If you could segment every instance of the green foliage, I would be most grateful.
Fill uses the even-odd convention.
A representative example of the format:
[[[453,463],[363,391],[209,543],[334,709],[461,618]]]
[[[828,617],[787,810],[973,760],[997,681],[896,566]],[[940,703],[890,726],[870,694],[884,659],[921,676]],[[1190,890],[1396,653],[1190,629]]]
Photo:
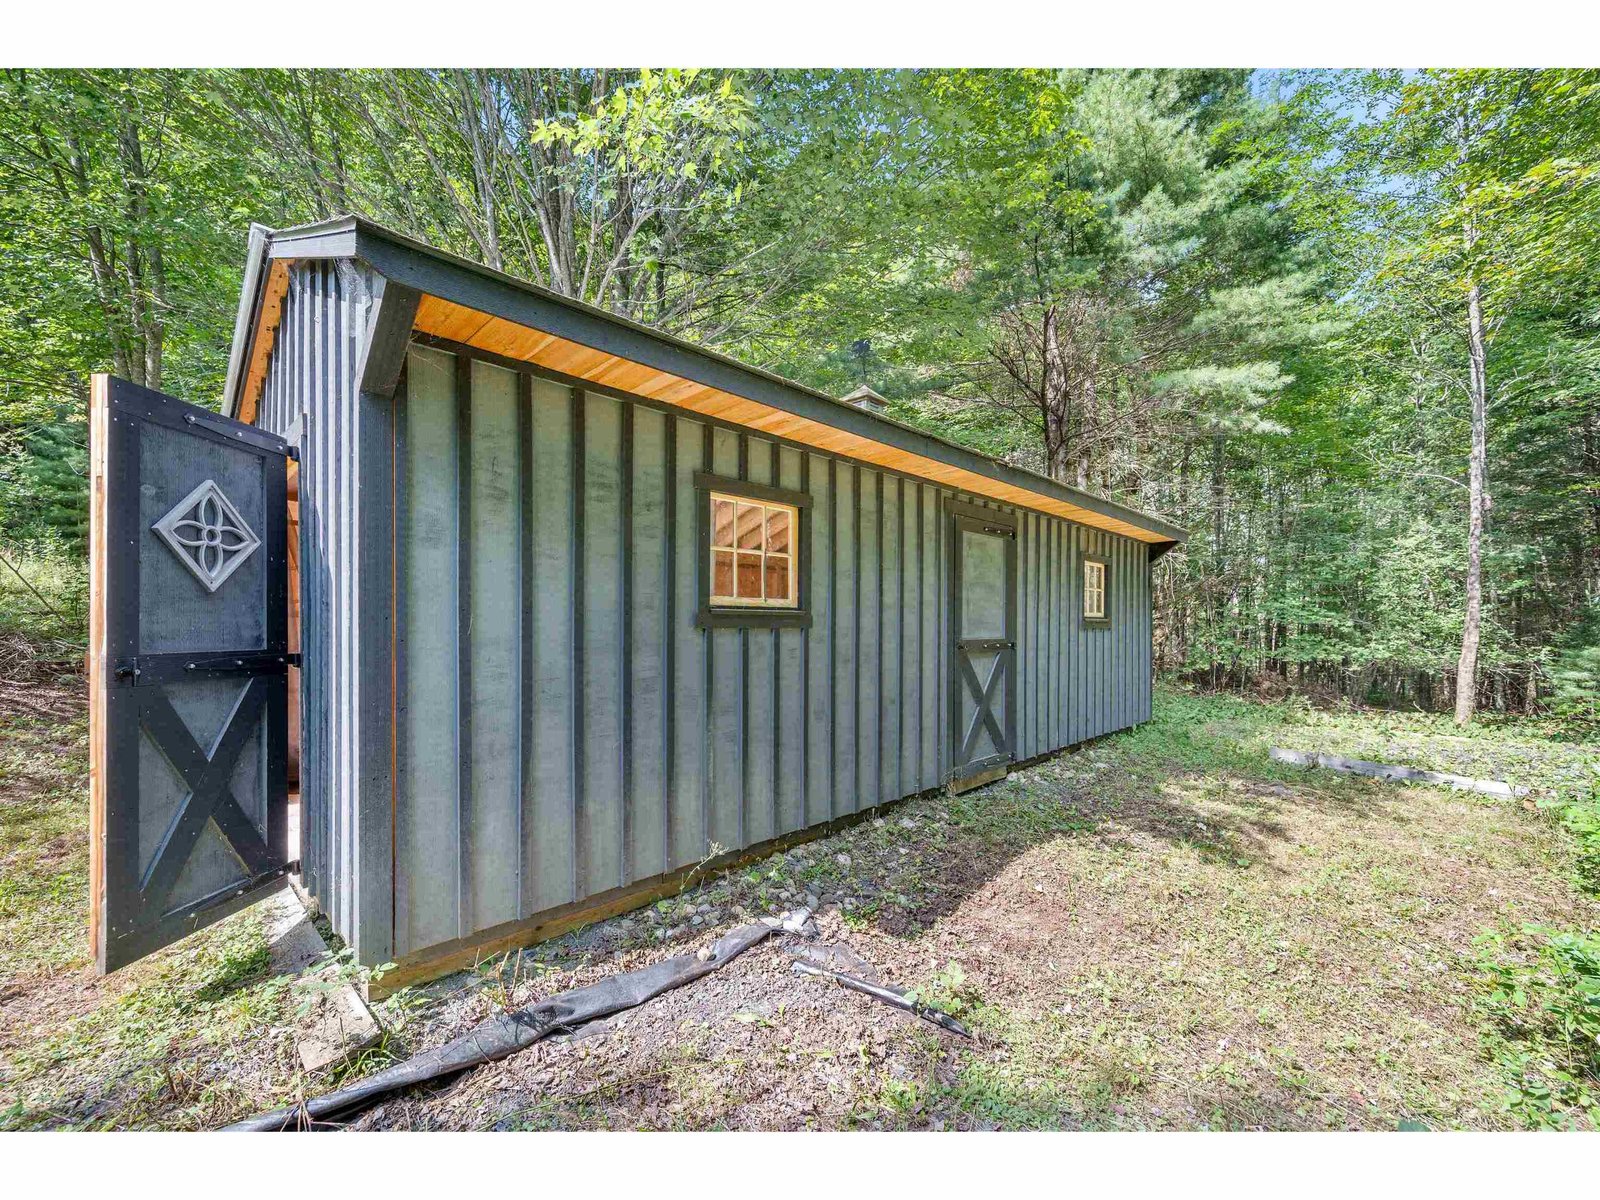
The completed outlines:
[[[1592,894],[1600,898],[1600,763],[1592,764],[1590,778],[1584,783],[1561,788],[1552,805],[1561,823],[1573,839],[1576,849],[1575,867],[1580,885]]]
[[[88,372],[109,369],[204,404],[221,392],[247,221],[286,225],[357,209],[458,253],[725,350],[836,395],[870,382],[900,419],[1005,459],[1170,516],[1194,537],[1157,567],[1157,664],[1218,685],[1296,687],[1398,706],[1445,706],[1463,633],[1468,371],[1462,344],[1463,296],[1476,285],[1487,304],[1489,518],[1484,560],[1483,700],[1508,711],[1548,701],[1568,722],[1593,722],[1600,667],[1588,606],[1600,585],[1600,71],[1272,72],[1233,70],[571,70],[4,70],[0,83],[0,541],[84,545],[83,413]]]
[[[1592,729],[1600,725],[1600,601],[1594,601],[1558,645],[1550,673],[1554,689],[1552,708],[1558,714]]]
[[[8,545],[0,542],[0,635],[16,634],[67,657],[82,653],[87,644],[88,570],[79,545],[54,537],[44,537],[31,542]]]
[[[1486,1039],[1488,1052],[1507,1078],[1506,1108],[1529,1127],[1569,1127],[1585,1115],[1591,1125],[1600,1124],[1600,936],[1527,925],[1517,937],[1491,932],[1480,939],[1479,1009],[1493,1029]]]
[[[81,422],[55,421],[38,429],[24,440],[8,472],[0,467],[0,541],[56,540],[81,558],[88,553],[88,515],[86,426]]]
[[[1600,930],[1559,929],[1525,925],[1516,936],[1493,930],[1479,938],[1479,1008],[1491,1024],[1485,1039],[1486,1051],[1507,1079],[1506,1108],[1530,1127],[1568,1127],[1586,1113],[1591,1126],[1600,1126]],[[1592,763],[1586,783],[1563,788],[1542,806],[1552,809],[1574,842],[1576,882],[1589,894],[1600,897],[1600,763]]]

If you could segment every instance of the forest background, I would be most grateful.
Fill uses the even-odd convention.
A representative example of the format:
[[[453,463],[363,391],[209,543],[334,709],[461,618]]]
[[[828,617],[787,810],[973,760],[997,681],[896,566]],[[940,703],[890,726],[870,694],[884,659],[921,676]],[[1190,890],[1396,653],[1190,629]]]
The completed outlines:
[[[250,221],[279,227],[356,211],[435,244],[838,395],[870,385],[896,418],[1179,522],[1194,536],[1157,566],[1157,668],[1210,687],[1437,710],[1538,713],[1587,731],[1600,708],[1600,71],[1307,71],[5,70],[0,81],[0,630],[65,657],[82,648],[86,537],[86,376],[101,369],[201,404],[220,397]]]

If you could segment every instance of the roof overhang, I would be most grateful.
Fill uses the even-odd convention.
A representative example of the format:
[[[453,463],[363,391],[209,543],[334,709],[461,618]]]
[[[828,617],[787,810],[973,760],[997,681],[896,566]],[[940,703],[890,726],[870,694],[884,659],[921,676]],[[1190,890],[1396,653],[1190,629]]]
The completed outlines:
[[[287,285],[287,265],[296,259],[360,259],[380,275],[421,294],[414,322],[415,333],[541,368],[586,386],[677,408],[787,440],[1146,542],[1155,557],[1187,539],[1187,531],[1165,520],[1016,467],[648,327],[436,249],[353,216],[264,235],[259,250],[254,229],[224,403],[229,414],[253,421]]]

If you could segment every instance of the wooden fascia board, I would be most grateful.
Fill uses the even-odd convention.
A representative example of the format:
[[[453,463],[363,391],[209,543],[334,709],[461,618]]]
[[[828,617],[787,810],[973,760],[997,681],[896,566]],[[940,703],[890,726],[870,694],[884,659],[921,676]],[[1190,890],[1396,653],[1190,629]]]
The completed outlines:
[[[247,364],[232,415],[242,422],[254,424],[259,410],[259,404],[288,289],[288,261],[281,259],[272,259],[269,264],[246,357]]]

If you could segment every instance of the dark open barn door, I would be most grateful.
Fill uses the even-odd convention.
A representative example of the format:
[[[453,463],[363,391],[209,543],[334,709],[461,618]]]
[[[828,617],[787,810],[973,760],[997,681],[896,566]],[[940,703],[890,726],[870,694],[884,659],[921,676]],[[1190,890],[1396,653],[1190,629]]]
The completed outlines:
[[[287,851],[286,443],[273,435],[121,380],[96,375],[91,400],[91,934],[100,971],[110,971],[140,958],[280,887],[293,867]]]
[[[1015,754],[1014,682],[1016,666],[1015,622],[1016,536],[1014,520],[1007,515],[962,505],[953,510],[954,569],[953,573],[951,714],[953,758],[952,785],[961,790],[1002,777]]]

